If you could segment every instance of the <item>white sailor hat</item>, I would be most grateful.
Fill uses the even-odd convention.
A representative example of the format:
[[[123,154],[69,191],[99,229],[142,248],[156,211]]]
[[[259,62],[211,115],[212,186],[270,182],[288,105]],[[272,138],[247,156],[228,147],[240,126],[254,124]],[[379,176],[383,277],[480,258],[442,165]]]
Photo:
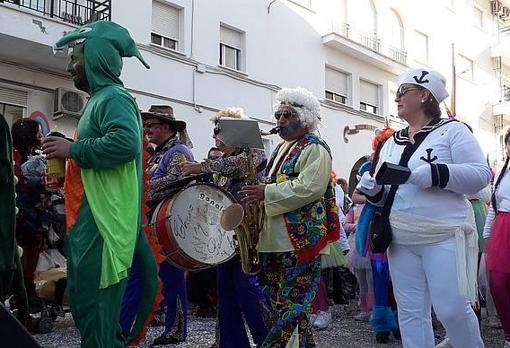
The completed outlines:
[[[428,90],[439,104],[450,95],[449,94],[446,89],[446,80],[443,75],[436,71],[424,68],[410,69],[399,77],[398,82],[399,87],[403,84],[412,84],[420,86]]]

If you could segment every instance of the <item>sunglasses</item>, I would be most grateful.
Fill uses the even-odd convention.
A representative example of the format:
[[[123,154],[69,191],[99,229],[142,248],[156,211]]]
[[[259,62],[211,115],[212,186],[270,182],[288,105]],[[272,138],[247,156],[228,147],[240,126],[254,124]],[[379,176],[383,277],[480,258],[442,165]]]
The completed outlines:
[[[415,86],[410,85],[412,86],[401,85],[396,92],[396,98],[400,98],[404,96],[407,92],[414,90],[421,90],[422,88]]]
[[[215,126],[213,130],[213,134],[216,135],[217,135],[221,132],[221,128],[219,126]]]
[[[297,113],[292,111],[286,110],[281,111],[279,110],[274,113],[274,116],[277,121],[278,120],[283,116],[286,119],[288,119],[297,114]]]
[[[162,125],[163,123],[158,122],[154,122],[152,123],[145,123],[143,126],[144,129],[149,129],[156,125]]]

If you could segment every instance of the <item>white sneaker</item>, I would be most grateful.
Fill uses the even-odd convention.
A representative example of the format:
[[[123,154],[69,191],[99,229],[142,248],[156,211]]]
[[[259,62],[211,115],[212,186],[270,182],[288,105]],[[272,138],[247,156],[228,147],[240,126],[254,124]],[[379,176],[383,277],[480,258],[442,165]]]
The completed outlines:
[[[359,321],[363,321],[368,322],[370,318],[370,314],[365,312],[361,312],[354,316],[354,320]]]
[[[317,314],[311,314],[309,321],[309,324],[312,325],[314,324],[317,318]]]
[[[435,348],[452,348],[452,346],[448,337],[445,338],[445,339],[435,346]]]
[[[327,311],[328,312],[320,311],[317,317],[317,318],[313,324],[314,327],[320,330],[322,329],[326,329],[332,321],[332,317],[331,312]]]
[[[505,341],[503,348],[510,348],[510,341],[506,340]]]

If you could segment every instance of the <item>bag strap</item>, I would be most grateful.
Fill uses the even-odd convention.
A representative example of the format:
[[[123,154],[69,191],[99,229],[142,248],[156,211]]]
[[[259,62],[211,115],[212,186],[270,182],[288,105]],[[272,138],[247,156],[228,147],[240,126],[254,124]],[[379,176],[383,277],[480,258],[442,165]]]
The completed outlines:
[[[417,133],[415,136],[415,143],[413,144],[409,142],[405,147],[403,151],[400,159],[398,164],[407,167],[409,160],[425,139],[431,132],[426,132],[422,133]],[[389,221],[389,217],[396,193],[398,189],[399,185],[391,185],[387,198],[382,209],[381,215],[384,219]]]

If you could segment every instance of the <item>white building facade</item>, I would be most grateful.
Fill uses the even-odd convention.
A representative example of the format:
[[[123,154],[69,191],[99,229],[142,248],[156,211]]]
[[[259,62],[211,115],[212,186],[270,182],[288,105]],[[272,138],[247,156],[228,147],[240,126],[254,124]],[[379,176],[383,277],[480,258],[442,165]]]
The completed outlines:
[[[339,177],[353,178],[352,171],[371,151],[373,128],[383,126],[386,117],[396,129],[405,126],[396,116],[395,94],[397,76],[410,67],[424,66],[438,70],[447,77],[449,91],[455,83],[455,111],[460,119],[470,124],[491,162],[503,160],[501,139],[510,118],[510,60],[505,23],[509,13],[510,1],[432,0],[425,2],[413,0],[75,0],[0,0],[0,110],[10,123],[21,117],[31,117],[40,121],[46,131],[56,129],[72,136],[85,100],[75,89],[66,71],[67,57],[54,55],[51,47],[63,34],[90,20],[103,19],[115,21],[128,29],[151,67],[148,71],[134,59],[125,59],[122,79],[144,111],[154,104],[171,104],[177,117],[187,122],[196,158],[201,159],[212,145],[210,116],[219,109],[238,105],[266,131],[274,126],[273,107],[275,94],[280,88],[302,86],[312,91],[321,101],[323,108],[321,134],[332,147],[334,170]],[[264,140],[268,151],[280,140],[274,136]]]

